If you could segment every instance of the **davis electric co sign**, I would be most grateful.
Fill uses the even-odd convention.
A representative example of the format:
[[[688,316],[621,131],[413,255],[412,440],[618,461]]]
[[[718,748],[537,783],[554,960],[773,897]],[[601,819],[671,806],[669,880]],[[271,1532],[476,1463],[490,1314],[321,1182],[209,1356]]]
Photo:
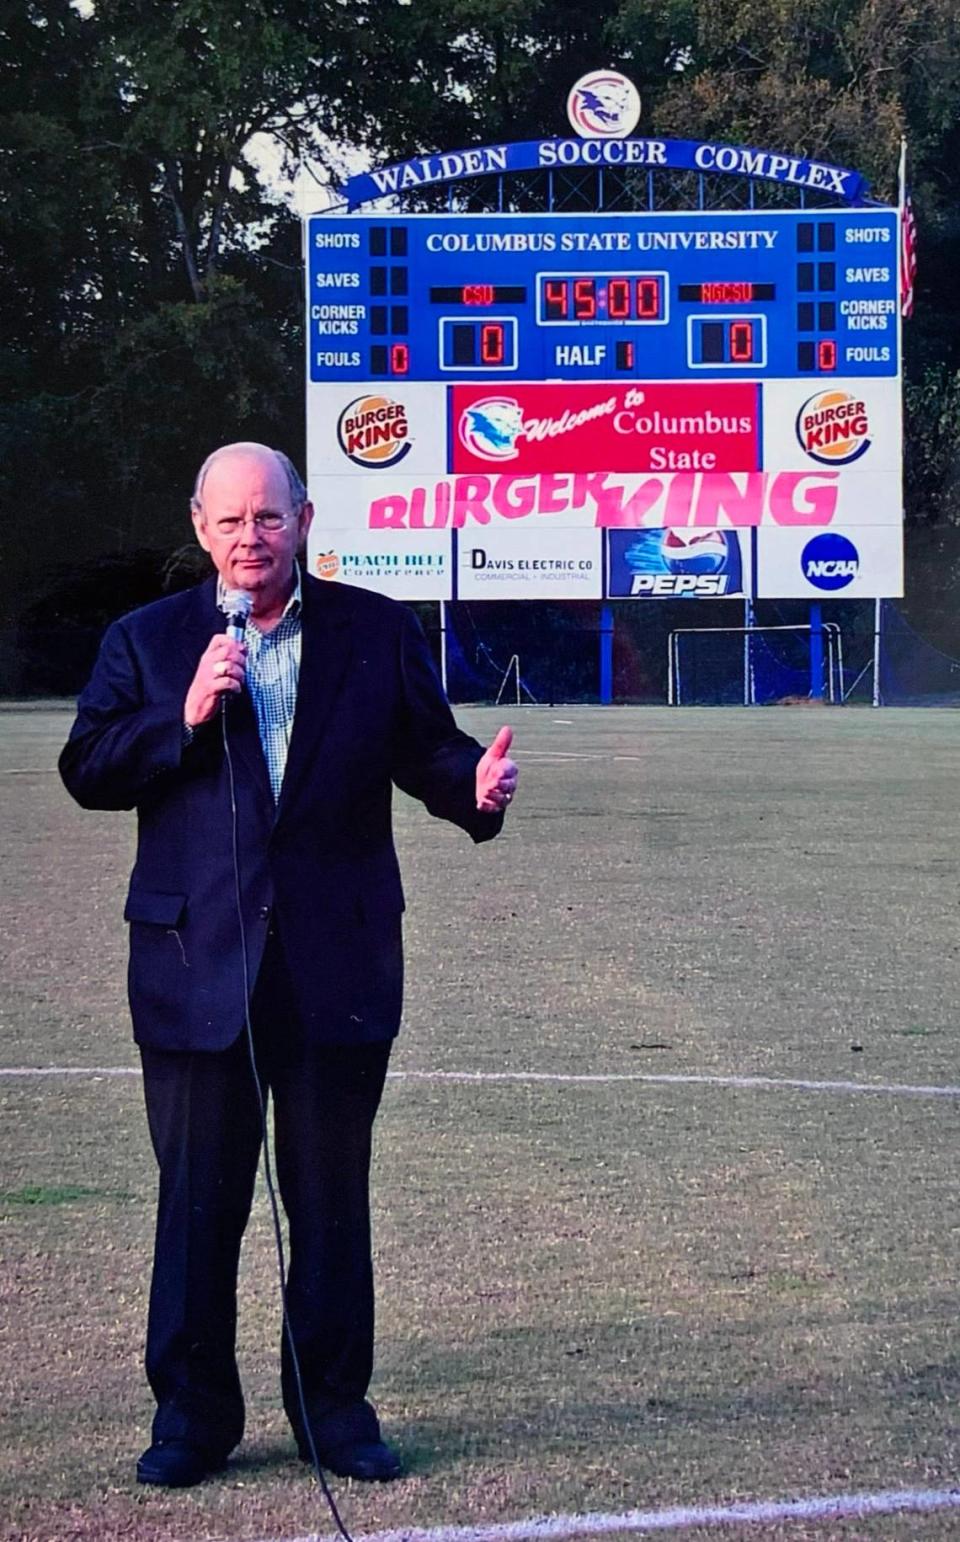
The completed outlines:
[[[311,533],[310,569],[406,598],[577,598],[698,596],[861,597],[902,593],[901,401],[899,347],[897,210],[874,206],[725,213],[326,215],[308,221],[308,474],[318,514]],[[812,176],[811,164],[773,157],[780,175]],[[568,142],[625,154],[631,140]]]

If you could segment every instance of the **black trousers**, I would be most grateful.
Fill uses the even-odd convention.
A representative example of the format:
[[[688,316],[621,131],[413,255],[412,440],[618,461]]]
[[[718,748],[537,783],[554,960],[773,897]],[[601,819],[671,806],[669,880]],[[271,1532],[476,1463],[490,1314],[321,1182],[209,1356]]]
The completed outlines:
[[[252,1016],[258,1074],[273,1103],[276,1179],[289,1225],[287,1305],[311,1428],[319,1445],[378,1438],[378,1420],[366,1397],[373,1366],[374,1299],[368,1190],[372,1127],[384,1084],[392,1041],[361,1046],[309,1043],[297,1019],[279,941],[270,938],[253,997]],[[153,1439],[187,1438],[226,1454],[244,1434],[244,1403],[235,1357],[237,1271],[242,1236],[249,1216],[261,1143],[261,1121],[245,1030],[229,1049],[217,1053],[141,1050],[148,1124],[159,1167],[158,1217],[147,1332],[146,1371],[157,1403]],[[296,1434],[301,1434],[304,1420],[285,1334],[281,1354],[283,1404]]]

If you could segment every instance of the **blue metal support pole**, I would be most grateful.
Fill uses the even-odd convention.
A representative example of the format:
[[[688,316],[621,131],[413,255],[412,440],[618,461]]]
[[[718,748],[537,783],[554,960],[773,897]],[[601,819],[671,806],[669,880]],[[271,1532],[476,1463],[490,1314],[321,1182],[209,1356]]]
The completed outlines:
[[[819,701],[823,699],[823,660],[824,656],[822,622],[822,608],[819,602],[811,602],[809,608],[810,636],[810,699]]]
[[[881,684],[882,643],[883,599],[876,598],[874,602],[874,640],[873,663],[873,689],[871,706],[876,707],[883,706]]]
[[[601,605],[600,622],[600,703],[604,705],[613,704],[613,659],[614,625],[612,607],[608,602]]]

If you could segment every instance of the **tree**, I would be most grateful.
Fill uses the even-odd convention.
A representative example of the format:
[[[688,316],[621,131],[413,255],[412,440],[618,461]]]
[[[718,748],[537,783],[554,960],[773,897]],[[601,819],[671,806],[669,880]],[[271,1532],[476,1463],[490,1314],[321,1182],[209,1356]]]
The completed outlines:
[[[336,59],[337,4],[279,4],[272,0],[180,0],[166,7],[142,0],[100,0],[86,17],[65,0],[33,0],[26,6],[8,6],[0,31],[0,81],[4,88],[0,135],[6,170],[0,204],[2,319],[7,348],[0,376],[0,490],[14,506],[28,499],[35,516],[30,541],[6,537],[7,605],[16,605],[68,546],[78,557],[148,543],[162,550],[181,538],[191,471],[214,443],[239,436],[273,437],[297,454],[302,442],[301,282],[297,223],[262,184],[249,154],[252,137],[269,129],[296,155],[321,115]]]
[[[377,162],[474,143],[568,133],[563,107],[571,83],[591,65],[618,65],[635,79],[644,98],[644,128],[689,137],[713,136],[822,156],[863,170],[883,197],[894,193],[900,134],[910,138],[921,264],[917,317],[905,330],[908,373],[908,513],[914,522],[960,519],[954,486],[960,457],[960,311],[955,279],[960,241],[960,9],[947,0],[763,0],[339,0],[7,0],[0,13],[0,319],[6,346],[0,361],[0,493],[6,506],[29,512],[29,540],[21,523],[4,526],[7,615],[37,593],[51,564],[151,546],[162,553],[181,543],[192,471],[213,444],[241,436],[269,438],[302,459],[302,282],[298,222],[267,186],[253,154],[258,135],[270,135],[291,167],[308,157],[326,179],[344,146],[364,147]]]

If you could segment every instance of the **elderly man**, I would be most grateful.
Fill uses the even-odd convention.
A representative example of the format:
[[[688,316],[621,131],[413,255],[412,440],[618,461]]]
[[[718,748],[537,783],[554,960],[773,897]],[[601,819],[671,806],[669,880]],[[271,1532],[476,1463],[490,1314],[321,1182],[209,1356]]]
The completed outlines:
[[[84,808],[138,810],[138,849],[124,915],[130,923],[130,1001],[159,1176],[158,1217],[145,1366],[157,1403],[152,1444],[137,1463],[140,1482],[187,1487],[222,1466],[244,1431],[244,1404],[235,1361],[236,1282],[240,1246],[252,1199],[263,1126],[256,1079],[273,1097],[277,1176],[291,1236],[285,1303],[297,1361],[282,1342],[282,1396],[301,1453],[346,1476],[385,1480],[401,1471],[366,1395],[372,1369],[374,1306],[368,1196],[371,1133],[401,1012],[403,896],[391,828],[391,782],[481,842],[497,834],[517,783],[508,728],[486,750],[456,728],[418,624],[408,608],[348,586],[321,583],[300,572],[296,559],[314,512],[288,458],[262,445],[241,442],[215,451],[200,470],[191,509],[195,532],[217,571],[205,584],[138,610],[110,627],[59,765],[66,787]],[[243,590],[253,602],[243,642],[227,636],[221,605],[230,590]]]

